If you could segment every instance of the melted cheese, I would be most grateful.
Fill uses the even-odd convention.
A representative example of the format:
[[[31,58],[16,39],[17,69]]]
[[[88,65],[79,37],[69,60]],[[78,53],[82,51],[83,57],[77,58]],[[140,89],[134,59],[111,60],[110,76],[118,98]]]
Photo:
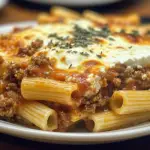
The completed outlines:
[[[70,37],[68,38],[73,38],[73,37],[72,33],[75,25],[81,26],[80,27],[88,30],[88,27],[92,27],[96,29],[97,30],[102,30],[98,28],[91,22],[86,20],[80,20],[76,21],[70,21],[67,23],[61,24],[57,24],[39,25],[31,29],[16,34],[15,36],[19,36],[24,39],[25,45],[30,45],[32,41],[36,39],[40,39],[44,41],[44,44],[42,48],[34,54],[35,56],[42,52],[46,52],[48,57],[51,59],[51,58],[55,58],[57,61],[56,67],[60,69],[69,69],[69,67],[79,70],[81,69],[82,65],[85,61],[94,60],[100,62],[100,70],[105,71],[105,68],[114,66],[117,63],[122,63],[126,64],[130,66],[137,65],[145,66],[150,64],[150,52],[149,54],[150,48],[150,44],[144,45],[131,43],[123,38],[123,37],[116,35],[110,35],[106,38],[99,38],[99,43],[95,43],[91,44],[86,47],[74,47],[69,49],[61,48],[58,45],[54,48],[49,48],[48,45],[49,41],[58,42],[57,38],[51,37],[47,37],[51,34],[55,34],[55,33],[59,36],[65,38]],[[82,53],[84,53],[88,54],[88,56],[82,55]],[[62,58],[65,58],[63,62],[62,63]],[[102,55],[103,56],[99,57],[98,56],[102,54]],[[70,52],[67,51],[72,51]]]

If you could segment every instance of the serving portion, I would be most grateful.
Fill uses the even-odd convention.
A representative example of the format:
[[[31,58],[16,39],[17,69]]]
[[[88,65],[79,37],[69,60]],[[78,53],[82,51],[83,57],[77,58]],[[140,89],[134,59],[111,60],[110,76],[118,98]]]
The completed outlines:
[[[43,130],[54,131],[66,131],[71,127],[75,126],[80,120],[84,120],[86,128],[93,132],[97,132],[117,129],[148,121],[150,117],[149,113],[150,109],[150,60],[150,26],[140,24],[140,19],[136,14],[132,14],[124,16],[114,15],[101,15],[91,11],[84,11],[82,15],[70,10],[63,8],[56,7],[51,9],[51,14],[40,14],[38,18],[39,25],[34,27],[20,28],[15,28],[11,33],[0,35],[0,78],[0,119],[11,121],[33,127],[37,127]]]

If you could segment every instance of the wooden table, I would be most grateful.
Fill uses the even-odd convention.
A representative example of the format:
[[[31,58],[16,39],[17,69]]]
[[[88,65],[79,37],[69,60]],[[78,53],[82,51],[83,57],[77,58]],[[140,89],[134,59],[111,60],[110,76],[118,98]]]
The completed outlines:
[[[0,150],[32,150],[49,149],[53,150],[58,149],[70,149],[74,148],[77,149],[81,148],[84,149],[88,148],[92,149],[95,148],[100,150],[101,149],[120,149],[124,150],[130,149],[135,150],[142,150],[140,149],[149,150],[150,148],[150,138],[149,136],[132,140],[118,143],[107,144],[88,146],[79,146],[65,145],[47,144],[35,142],[32,142],[27,140],[21,139],[6,135],[2,134],[0,134]],[[18,21],[35,20],[38,13],[44,11],[40,9],[30,9],[27,7],[31,5],[29,3],[25,6],[23,6],[19,1],[19,5],[14,4],[16,3],[11,3],[6,6],[1,12],[0,10],[0,24],[9,23]],[[135,0],[129,4],[129,0],[127,0],[123,3],[120,3],[116,5],[107,6],[101,7],[97,7],[97,10],[101,10],[103,12],[113,12],[125,13],[132,12],[137,12],[141,15],[146,17],[150,17],[150,0]],[[48,10],[47,7],[43,7],[47,9],[44,10]],[[84,10],[82,9],[84,8],[80,9],[78,10]],[[35,7],[38,8],[39,6]]]

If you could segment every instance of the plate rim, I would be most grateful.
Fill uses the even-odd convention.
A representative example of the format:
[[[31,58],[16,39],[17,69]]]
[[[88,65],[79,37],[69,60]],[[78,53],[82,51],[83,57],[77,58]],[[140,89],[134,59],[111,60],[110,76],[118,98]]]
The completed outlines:
[[[76,133],[66,132],[60,132],[44,131],[36,129],[33,129],[26,127],[18,125],[4,121],[0,120],[0,132],[3,133],[15,136],[22,138],[29,139],[31,140],[44,142],[53,143],[74,144],[86,144],[105,143],[109,143],[119,141],[127,140],[140,137],[145,136],[150,134],[150,122],[145,124],[127,128],[116,130],[103,132],[95,133],[82,133],[74,132]],[[89,142],[91,143],[86,143]]]

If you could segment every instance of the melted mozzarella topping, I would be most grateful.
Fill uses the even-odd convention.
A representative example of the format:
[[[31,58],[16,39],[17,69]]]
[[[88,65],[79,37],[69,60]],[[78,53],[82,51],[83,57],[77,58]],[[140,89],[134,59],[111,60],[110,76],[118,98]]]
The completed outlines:
[[[115,36],[109,35],[107,38],[99,37],[99,42],[97,43],[90,44],[86,47],[75,47],[68,49],[64,48],[60,48],[59,46],[52,47],[48,47],[48,43],[51,41],[55,42],[59,42],[57,38],[51,37],[47,37],[51,34],[55,34],[55,33],[59,36],[65,38],[70,37],[68,38],[73,38],[73,34],[74,26],[76,25],[80,26],[80,27],[88,30],[88,27],[94,26],[92,23],[86,20],[81,20],[77,21],[72,21],[68,23],[64,24],[44,25],[40,25],[34,28],[29,30],[22,33],[22,36],[27,36],[31,35],[31,39],[27,40],[26,41],[27,46],[29,44],[36,39],[41,39],[44,41],[44,45],[35,55],[42,51],[45,52],[46,50],[48,58],[54,58],[58,61],[56,67],[62,69],[67,69],[71,66],[72,68],[76,68],[80,67],[83,62],[91,60],[95,60],[100,62],[102,64],[100,70],[105,71],[105,67],[111,67],[113,66],[117,63],[122,63],[126,64],[130,66],[139,65],[143,66],[148,65],[150,64],[150,45],[146,45],[134,44],[129,42],[120,36]],[[101,30],[102,29],[94,28],[97,30]],[[62,58],[65,58],[63,62],[62,63]]]

